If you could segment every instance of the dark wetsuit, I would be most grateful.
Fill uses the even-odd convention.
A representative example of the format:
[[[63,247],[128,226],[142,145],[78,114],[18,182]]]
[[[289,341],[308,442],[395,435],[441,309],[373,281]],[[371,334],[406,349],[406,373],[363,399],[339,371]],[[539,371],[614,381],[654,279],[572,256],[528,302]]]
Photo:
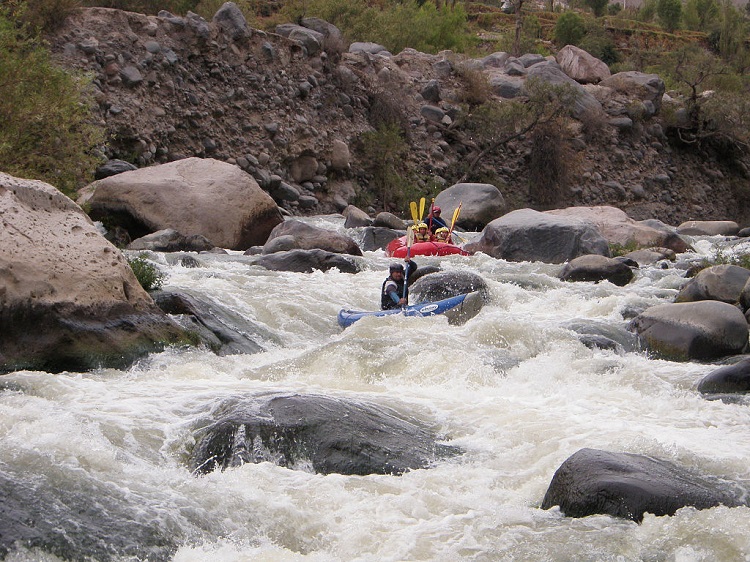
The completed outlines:
[[[404,294],[404,280],[410,278],[417,268],[417,264],[413,261],[409,261],[407,267],[405,278],[399,281],[394,280],[391,276],[387,277],[383,283],[381,291],[381,309],[384,310],[395,309],[401,306],[391,298],[390,293],[395,290],[399,298]]]
[[[426,222],[428,224],[431,231],[434,234],[437,229],[443,227],[448,228],[448,226],[442,218],[435,216],[434,215],[431,219],[428,215]]]

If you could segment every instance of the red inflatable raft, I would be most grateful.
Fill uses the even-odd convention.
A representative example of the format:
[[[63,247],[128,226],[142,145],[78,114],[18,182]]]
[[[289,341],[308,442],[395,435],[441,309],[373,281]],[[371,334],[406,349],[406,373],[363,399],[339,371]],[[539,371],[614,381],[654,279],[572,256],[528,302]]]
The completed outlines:
[[[413,242],[411,249],[411,255],[416,256],[420,255],[427,256],[468,255],[472,255],[465,251],[460,247],[454,244],[439,242]],[[405,258],[407,253],[406,236],[401,237],[393,240],[386,246],[385,252],[388,257]]]

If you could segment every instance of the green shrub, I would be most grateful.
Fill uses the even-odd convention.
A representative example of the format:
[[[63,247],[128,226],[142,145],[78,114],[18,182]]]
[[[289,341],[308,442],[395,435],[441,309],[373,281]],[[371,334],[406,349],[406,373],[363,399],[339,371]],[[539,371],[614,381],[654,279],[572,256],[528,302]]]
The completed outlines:
[[[558,46],[562,47],[566,45],[574,45],[576,47],[586,33],[585,23],[582,17],[578,14],[574,12],[565,12],[559,17],[555,26],[554,33],[555,40]]]
[[[672,32],[679,27],[680,22],[682,15],[682,5],[681,0],[657,0],[656,9],[657,14],[660,25],[667,31],[671,33]]]
[[[89,106],[89,80],[79,75],[73,75],[54,65],[40,37],[28,31],[28,26],[19,27],[8,10],[0,9],[0,125],[0,170],[16,176],[46,181],[69,195],[91,178],[99,160],[95,150],[103,142],[104,132],[92,124]]]
[[[573,175],[576,158],[566,135],[564,118],[557,118],[541,124],[532,130],[531,137],[531,151],[529,169],[530,186],[529,195],[535,203],[545,208],[551,208],[557,205],[567,194],[570,179]]]
[[[368,171],[372,178],[370,188],[379,193],[382,206],[385,211],[394,208],[404,208],[408,199],[406,194],[408,189],[406,158],[408,150],[408,146],[398,125],[392,124],[381,124],[377,129],[363,134],[361,138],[362,152],[368,163]]]
[[[140,284],[146,291],[156,290],[160,290],[166,278],[166,275],[147,259],[147,254],[143,253],[133,258],[128,258],[128,262],[136,277]]]

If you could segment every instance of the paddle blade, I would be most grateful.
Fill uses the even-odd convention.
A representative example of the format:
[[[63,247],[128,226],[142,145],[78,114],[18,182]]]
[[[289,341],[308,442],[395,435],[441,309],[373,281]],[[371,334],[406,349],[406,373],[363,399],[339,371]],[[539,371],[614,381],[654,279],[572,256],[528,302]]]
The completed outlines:
[[[459,205],[455,210],[452,219],[450,230],[454,230],[453,229],[456,223],[458,217],[460,213],[462,203],[459,203]]]
[[[410,208],[412,219],[415,224],[419,222],[419,218],[417,208],[417,203],[413,200],[410,204]]]
[[[414,236],[415,234],[413,228],[408,228],[407,233],[407,248],[411,248],[413,244],[414,240]]]
[[[421,199],[420,197],[419,216],[419,220],[421,221],[424,216],[425,204],[426,202],[424,197],[422,197]]]

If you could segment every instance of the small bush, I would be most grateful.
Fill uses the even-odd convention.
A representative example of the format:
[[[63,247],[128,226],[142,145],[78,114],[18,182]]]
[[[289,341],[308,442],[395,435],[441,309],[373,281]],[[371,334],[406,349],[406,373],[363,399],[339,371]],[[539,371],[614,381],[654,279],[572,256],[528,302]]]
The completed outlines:
[[[160,290],[167,276],[162,272],[152,263],[147,258],[145,253],[132,258],[128,258],[128,262],[141,286],[147,291]]]
[[[543,207],[550,207],[554,206],[567,195],[570,179],[573,173],[575,158],[573,151],[565,135],[565,127],[562,119],[555,119],[535,127],[531,135],[531,154],[529,170],[530,182],[529,194],[534,202]]]
[[[469,66],[465,64],[460,64],[456,66],[456,73],[461,79],[463,87],[458,94],[459,100],[472,106],[481,105],[489,100],[491,96],[491,88],[485,73],[478,69]]]

